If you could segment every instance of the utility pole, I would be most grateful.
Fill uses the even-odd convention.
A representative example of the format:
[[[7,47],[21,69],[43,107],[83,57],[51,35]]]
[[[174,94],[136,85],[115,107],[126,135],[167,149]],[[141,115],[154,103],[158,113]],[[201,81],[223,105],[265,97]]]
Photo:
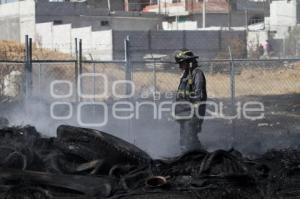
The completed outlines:
[[[178,30],[178,15],[175,16],[176,26],[176,30]]]
[[[161,14],[161,0],[159,0],[157,1],[158,5],[158,13]]]
[[[203,0],[203,4],[202,17],[202,27],[205,28],[206,28],[206,0]]]
[[[245,26],[247,32],[248,30],[248,10],[249,9],[245,10]]]
[[[228,29],[231,30],[231,24],[232,26],[231,21],[232,21],[231,16],[231,10],[232,12],[231,5],[231,0],[228,0]]]
[[[110,0],[107,0],[108,5],[108,9],[110,13],[111,11],[111,4]]]
[[[165,13],[165,17],[167,14],[167,4],[166,0],[165,0],[164,5]]]

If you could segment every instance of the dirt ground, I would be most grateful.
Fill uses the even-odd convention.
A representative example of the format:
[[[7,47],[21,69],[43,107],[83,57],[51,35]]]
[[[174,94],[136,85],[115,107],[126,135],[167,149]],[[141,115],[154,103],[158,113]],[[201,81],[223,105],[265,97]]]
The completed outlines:
[[[240,74],[236,74],[235,80],[236,92],[236,96],[253,95],[275,95],[295,93],[300,93],[300,64],[295,66],[292,68],[262,69],[263,68],[249,69],[249,68],[242,70]],[[228,97],[230,89],[230,81],[229,74],[215,73],[217,74],[206,74],[207,82],[207,88],[209,96],[213,98],[217,98]],[[163,91],[175,91],[179,82],[180,74],[157,72],[157,82],[158,90]],[[136,77],[136,85],[151,84],[153,80],[150,78],[144,78],[152,75],[144,72],[137,72]]]
[[[290,94],[286,95],[277,95],[255,96],[245,96],[239,98],[239,102],[243,103],[247,101],[258,101],[264,103],[264,118],[256,120],[251,120],[243,118],[234,120],[235,121],[218,119],[214,120],[206,120],[204,123],[203,130],[200,135],[200,139],[208,149],[213,150],[219,148],[223,148],[228,149],[232,147],[236,148],[246,154],[260,154],[274,148],[279,149],[283,148],[296,147],[300,145],[300,94]]]
[[[300,64],[293,64],[293,67],[280,67],[268,68],[257,67],[241,69],[235,77],[235,92],[236,96],[263,95],[276,95],[300,93]],[[172,92],[176,91],[180,78],[180,70],[157,71],[155,75],[152,71],[148,71],[136,70],[133,74],[133,81],[135,85],[136,91],[138,94],[151,89],[156,85],[156,90],[162,92]],[[223,98],[230,97],[230,75],[225,73],[206,73],[208,95],[212,98]],[[117,80],[123,79],[125,75],[124,71],[121,65],[96,65],[97,71],[95,72],[106,74],[110,82]],[[86,65],[85,67],[87,72],[92,72],[91,66]]]

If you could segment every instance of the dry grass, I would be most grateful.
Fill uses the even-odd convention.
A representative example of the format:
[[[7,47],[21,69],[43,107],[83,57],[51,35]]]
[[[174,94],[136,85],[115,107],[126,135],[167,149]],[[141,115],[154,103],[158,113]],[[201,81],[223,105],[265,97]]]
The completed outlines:
[[[0,40],[0,59],[5,60],[14,60],[23,61],[24,59],[24,49],[25,49],[24,45],[13,41]],[[59,52],[44,49],[38,48],[34,43],[33,46],[33,59],[40,59],[55,60],[53,59],[60,60],[71,59],[71,56],[67,54]]]
[[[235,79],[236,91],[236,96],[255,95],[275,95],[296,93],[300,93],[300,63],[291,68],[269,69],[246,69],[242,70],[240,74],[237,74]],[[215,73],[217,74],[206,74],[207,84],[207,88],[209,97],[221,98],[230,96],[230,79],[228,74]],[[180,76],[179,74],[160,72],[156,73],[156,80],[157,90],[162,92],[171,91],[176,91],[179,82]],[[153,84],[153,74],[150,72],[136,72],[134,75],[134,80],[137,89],[150,88]]]
[[[236,77],[236,91],[237,95],[278,95],[283,94],[300,93],[300,65],[296,65],[293,69],[287,68],[278,69],[274,70],[243,70],[241,74]]]

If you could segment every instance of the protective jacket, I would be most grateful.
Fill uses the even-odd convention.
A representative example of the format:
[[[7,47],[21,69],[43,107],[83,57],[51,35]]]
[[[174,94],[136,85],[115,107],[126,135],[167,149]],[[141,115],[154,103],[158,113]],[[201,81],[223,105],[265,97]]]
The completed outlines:
[[[206,83],[206,79],[202,71],[199,66],[191,68],[190,70],[192,71],[187,70],[185,71],[184,72],[180,80],[180,84],[179,84],[177,92],[176,101],[181,101],[190,102],[193,104],[198,104],[201,102],[205,102],[207,99]],[[178,115],[185,115],[189,114],[190,110],[190,106],[184,105],[177,105],[175,109],[175,114]],[[205,105],[200,105],[198,108],[199,113],[202,117],[205,113]]]

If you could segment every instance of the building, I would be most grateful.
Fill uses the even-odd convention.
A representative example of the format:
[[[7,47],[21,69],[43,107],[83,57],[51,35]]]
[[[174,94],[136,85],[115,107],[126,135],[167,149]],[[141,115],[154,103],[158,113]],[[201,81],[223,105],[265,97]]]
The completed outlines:
[[[272,34],[271,36],[276,39],[282,39],[287,37],[293,28],[300,24],[300,5],[299,1],[295,0],[273,0],[270,5],[270,14],[266,19],[265,24],[267,32],[268,31]]]
[[[72,24],[72,28],[78,28],[87,26],[91,26],[93,30],[97,31],[102,30],[116,30],[120,31],[125,30],[155,30],[160,28],[162,20],[160,16],[153,13],[149,13],[131,12],[121,11],[116,9],[120,7],[113,6],[110,11],[105,7],[93,6],[87,2],[82,3],[60,2],[52,2],[45,1],[36,3],[36,23],[52,22],[56,25],[61,24]],[[117,10],[111,10],[114,8]]]
[[[105,60],[120,59],[124,58],[124,40],[128,34],[131,38],[130,49],[133,54],[133,58],[137,60],[143,59],[144,55],[153,53],[166,55],[172,53],[180,48],[186,47],[191,49],[204,58],[214,58],[222,50],[226,49],[226,41],[233,37],[238,38],[242,41],[246,41],[244,31],[223,31],[218,30],[206,31],[163,31],[161,27],[163,21],[165,21],[173,17],[162,15],[152,12],[129,12],[114,10],[119,8],[111,4],[109,9],[103,4],[104,7],[92,6],[92,2],[49,2],[45,0],[40,0],[36,2],[33,0],[26,0],[0,5],[0,26],[1,32],[0,39],[12,40],[23,42],[26,34],[33,38],[37,45],[41,47],[67,53],[74,53],[75,49],[74,44],[75,38],[83,39],[83,52],[86,57],[99,60]],[[126,1],[124,5],[126,9]]]
[[[124,0],[125,11],[129,11],[127,12],[133,11],[140,12],[147,6],[154,3],[154,2],[150,0],[151,1],[147,0]]]
[[[88,6],[94,7],[97,8],[103,8],[112,11],[119,11],[134,12],[138,12],[142,11],[144,7],[149,5],[152,2],[148,0],[85,0]]]
[[[259,44],[264,44],[268,39],[271,44],[273,49],[272,55],[277,57],[294,56],[299,56],[300,48],[300,34],[298,30],[300,22],[300,2],[297,0],[273,0],[269,2],[269,13],[265,17],[265,19],[260,29],[253,31],[248,32],[248,47],[255,49]]]
[[[161,29],[162,17],[154,13],[128,12],[124,11],[126,3],[118,4],[121,1],[111,1],[110,7],[107,7],[107,1],[101,0],[98,1],[88,0],[84,2],[72,1],[54,1],[40,0],[36,1],[32,0],[17,1],[9,0],[2,0],[0,7],[0,31],[1,29],[0,39],[7,40],[13,40],[19,42],[24,42],[25,35],[29,35],[40,47],[56,50],[67,53],[74,53],[74,38],[81,38],[84,40],[83,45],[84,52],[93,55],[95,59],[99,59],[112,60],[112,31],[144,31]]]
[[[121,7],[114,3],[110,9],[117,9],[109,11],[105,6],[93,6],[91,2],[92,0],[88,0],[90,4],[87,2],[51,2],[44,0],[35,1],[33,0],[26,0],[24,1],[19,1],[2,4],[0,6],[0,28],[2,32],[0,39],[9,39],[17,41],[22,41],[25,32],[34,38],[35,25],[39,23],[44,23],[51,22],[55,25],[71,24],[71,28],[91,27],[93,31],[108,30],[115,30],[119,31],[130,30],[156,30],[161,28],[162,17],[153,13],[127,12],[117,10]],[[102,1],[96,1],[99,3]]]
[[[264,17],[268,12],[268,5],[265,1],[259,2],[255,2],[248,0],[235,0],[230,3],[226,0],[210,0],[206,1],[200,0],[179,0],[175,1],[171,0],[160,0],[158,4],[146,6],[144,9],[144,12],[154,12],[163,14],[167,16],[167,20],[164,24],[165,29],[195,29],[211,27],[247,27],[245,26],[255,23],[264,21]]]

